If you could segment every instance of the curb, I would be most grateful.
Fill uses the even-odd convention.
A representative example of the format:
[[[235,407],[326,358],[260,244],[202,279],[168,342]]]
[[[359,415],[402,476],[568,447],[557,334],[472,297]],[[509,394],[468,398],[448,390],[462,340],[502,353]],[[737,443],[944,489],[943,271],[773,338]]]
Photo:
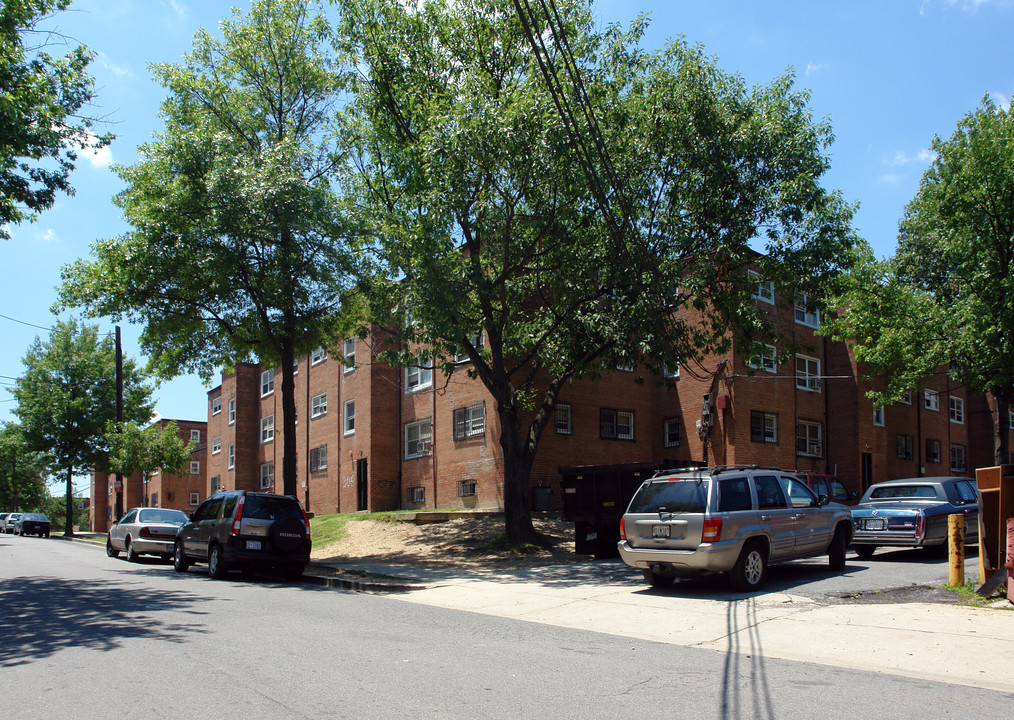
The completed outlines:
[[[430,585],[411,584],[403,581],[396,581],[386,582],[374,580],[353,580],[339,577],[315,575],[306,573],[302,577],[302,582],[326,588],[374,594],[402,592],[425,589]]]

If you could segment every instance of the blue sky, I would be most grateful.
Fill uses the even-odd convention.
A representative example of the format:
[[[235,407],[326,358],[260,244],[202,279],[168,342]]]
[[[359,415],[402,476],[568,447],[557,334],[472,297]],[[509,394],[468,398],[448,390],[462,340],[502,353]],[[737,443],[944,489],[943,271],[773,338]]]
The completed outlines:
[[[931,159],[928,148],[934,135],[950,136],[961,116],[976,108],[986,93],[1006,105],[1014,92],[1014,47],[1009,40],[1014,24],[1014,4],[1009,0],[889,0],[834,2],[730,2],[726,0],[600,0],[595,7],[601,22],[626,22],[644,12],[653,18],[644,45],[657,48],[678,34],[703,45],[725,71],[741,74],[750,85],[763,84],[792,68],[799,88],[810,89],[813,116],[831,120],[836,139],[830,150],[833,165],[823,182],[860,206],[854,224],[880,256],[893,254],[897,224]],[[0,420],[14,419],[9,385],[23,370],[21,360],[32,340],[54,321],[50,311],[62,266],[88,254],[90,243],[128,230],[110,199],[121,188],[109,163],[131,164],[137,160],[137,147],[162,127],[157,113],[165,92],[151,78],[148,63],[179,61],[199,27],[213,30],[232,7],[246,8],[244,0],[78,0],[58,20],[59,29],[98,53],[91,69],[97,81],[97,100],[91,115],[109,119],[106,128],[118,136],[109,149],[81,160],[72,180],[78,194],[63,198],[36,223],[13,228],[11,240],[0,245]],[[207,389],[193,376],[163,384],[156,392],[158,413],[169,418],[205,419]],[[123,326],[125,352],[137,358],[138,328]]]

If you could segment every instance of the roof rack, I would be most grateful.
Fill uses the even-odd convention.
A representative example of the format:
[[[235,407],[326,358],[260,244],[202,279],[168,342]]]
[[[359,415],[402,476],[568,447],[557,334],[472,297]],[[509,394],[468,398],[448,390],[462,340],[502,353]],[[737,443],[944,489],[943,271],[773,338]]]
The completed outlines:
[[[705,473],[713,476],[722,472],[737,470],[768,470],[776,472],[787,472],[793,475],[793,471],[786,471],[780,468],[769,466],[765,466],[754,464],[735,464],[731,465],[709,466],[706,467],[696,466],[688,466],[658,470],[652,477],[656,477],[681,472],[690,472]]]

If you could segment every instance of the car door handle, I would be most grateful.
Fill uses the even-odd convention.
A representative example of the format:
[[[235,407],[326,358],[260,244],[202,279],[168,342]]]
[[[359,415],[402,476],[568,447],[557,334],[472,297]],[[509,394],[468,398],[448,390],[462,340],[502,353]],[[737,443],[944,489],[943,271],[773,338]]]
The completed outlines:
[[[772,520],[773,516],[771,515],[760,515],[760,519],[766,521]]]

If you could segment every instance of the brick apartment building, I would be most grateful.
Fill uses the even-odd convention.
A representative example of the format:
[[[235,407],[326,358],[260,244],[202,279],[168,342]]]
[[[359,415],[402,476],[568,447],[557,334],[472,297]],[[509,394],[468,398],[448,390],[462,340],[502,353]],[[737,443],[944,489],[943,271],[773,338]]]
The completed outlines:
[[[759,281],[755,300],[767,309],[782,335],[809,349],[779,363],[777,347],[751,359],[735,349],[726,356],[706,358],[699,367],[674,369],[668,383],[658,376],[635,382],[644,368],[616,369],[597,381],[571,381],[561,394],[555,422],[544,431],[530,481],[551,508],[562,508],[560,467],[649,462],[664,468],[687,463],[756,464],[838,475],[847,488],[860,492],[871,483],[895,477],[971,474],[976,466],[992,465],[992,423],[985,398],[973,396],[942,374],[891,407],[877,408],[865,397],[861,369],[846,345],[815,335],[821,316],[802,305],[776,304],[770,284]],[[503,470],[499,423],[492,398],[479,381],[467,377],[468,359],[462,359],[449,377],[421,367],[393,368],[377,361],[368,340],[349,339],[337,350],[319,349],[295,365],[298,496],[314,514],[401,509],[503,508]],[[209,393],[207,491],[241,489],[281,491],[282,448],[280,370],[242,363]],[[703,439],[697,427],[707,414],[710,420]]]
[[[157,471],[151,475],[146,484],[140,473],[123,478],[122,512],[134,507],[141,506],[163,507],[181,510],[188,513],[207,497],[206,451],[206,435],[207,421],[176,420],[178,434],[185,441],[195,440],[195,445],[189,465],[178,474],[173,474]],[[93,532],[106,532],[113,520],[116,496],[114,475],[93,471],[91,479],[91,503],[89,511],[90,526]],[[159,419],[154,422],[160,430],[164,430],[171,420]]]

